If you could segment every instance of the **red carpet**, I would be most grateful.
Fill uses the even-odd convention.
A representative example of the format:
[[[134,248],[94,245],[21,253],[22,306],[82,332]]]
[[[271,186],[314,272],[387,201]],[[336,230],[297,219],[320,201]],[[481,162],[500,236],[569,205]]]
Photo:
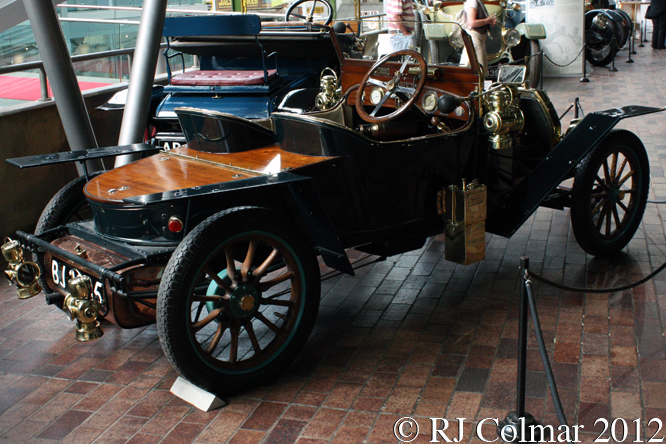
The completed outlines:
[[[0,98],[9,99],[34,101],[41,98],[39,78],[28,78],[0,75]],[[80,81],[79,86],[82,91],[108,85],[112,83],[88,82]],[[49,96],[53,98],[53,94],[49,85]]]

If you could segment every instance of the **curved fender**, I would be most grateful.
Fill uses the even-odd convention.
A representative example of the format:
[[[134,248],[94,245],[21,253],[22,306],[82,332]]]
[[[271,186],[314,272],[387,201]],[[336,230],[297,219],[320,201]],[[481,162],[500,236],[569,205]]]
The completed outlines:
[[[514,28],[522,35],[529,39],[546,39],[546,32],[545,28],[543,24],[538,24],[534,23],[528,24],[523,22],[519,24]]]
[[[585,156],[623,119],[664,111],[664,108],[647,107],[634,105],[591,113],[584,117],[574,129],[569,132],[531,172],[525,178],[519,185],[508,194],[501,205],[489,214],[486,223],[486,231],[498,235],[509,237],[526,221],[553,189],[559,185]]]

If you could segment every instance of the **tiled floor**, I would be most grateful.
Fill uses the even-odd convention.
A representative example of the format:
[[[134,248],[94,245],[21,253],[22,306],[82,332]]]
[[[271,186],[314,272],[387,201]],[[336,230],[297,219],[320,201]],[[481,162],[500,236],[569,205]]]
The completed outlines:
[[[205,414],[170,394],[169,389],[176,377],[161,351],[154,327],[126,331],[105,324],[106,335],[97,342],[76,343],[71,324],[60,311],[45,305],[42,296],[20,302],[5,283],[0,284],[0,439],[12,443],[191,443],[395,443],[394,425],[400,417],[414,417],[422,432],[414,443],[431,440],[430,416],[451,419],[449,438],[457,435],[456,417],[463,419],[463,442],[482,443],[473,432],[479,428],[485,439],[495,439],[494,429],[485,418],[503,418],[515,408],[518,328],[519,257],[529,255],[532,270],[564,283],[580,286],[603,287],[635,281],[666,261],[666,205],[649,204],[640,230],[623,255],[610,260],[595,260],[581,252],[572,235],[568,212],[541,209],[510,239],[488,236],[487,260],[467,268],[443,261],[441,241],[435,239],[424,248],[361,269],[356,277],[342,277],[323,282],[323,299],[314,335],[296,363],[275,383],[229,399],[227,407]],[[616,437],[621,440],[624,419],[629,435],[656,429],[658,419],[666,423],[666,353],[664,339],[666,308],[666,272],[644,286],[617,294],[574,294],[536,285],[541,322],[552,359],[552,365],[568,421],[585,426],[577,440],[592,443],[601,424],[593,425],[599,417],[615,422]],[[578,96],[586,112],[630,104],[666,106],[666,51],[656,52],[648,46],[638,49],[634,64],[625,64],[626,50],[619,55],[616,74],[597,68],[590,73],[590,84],[579,83],[578,78],[546,80],[545,87],[560,113]],[[637,133],[648,148],[652,169],[652,199],[666,200],[666,117],[666,113],[624,120],[620,125]],[[546,424],[558,424],[534,337],[530,336],[527,358],[527,410]],[[416,430],[405,424],[403,432]],[[658,434],[666,436],[666,425]]]

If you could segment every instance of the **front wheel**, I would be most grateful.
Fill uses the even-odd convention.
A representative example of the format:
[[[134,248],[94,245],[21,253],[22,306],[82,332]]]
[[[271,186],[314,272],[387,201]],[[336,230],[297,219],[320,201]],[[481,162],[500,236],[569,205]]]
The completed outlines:
[[[535,89],[539,86],[539,82],[541,77],[541,72],[542,62],[541,58],[543,55],[541,54],[540,43],[538,40],[529,40],[529,51],[528,74],[530,83],[530,87]]]
[[[649,184],[649,161],[644,146],[637,136],[627,130],[614,130],[608,134],[583,162],[576,175],[572,191],[571,215],[573,232],[581,248],[588,253],[597,256],[609,255],[619,251],[626,246],[634,235],[642,219],[647,200]]]
[[[159,338],[168,360],[181,375],[196,385],[219,395],[228,395],[243,391],[268,381],[287,367],[304,346],[313,327],[318,309],[320,293],[320,279],[317,259],[313,250],[287,218],[274,211],[252,207],[241,207],[222,211],[204,221],[185,238],[170,259],[160,285],[157,304],[157,322]]]

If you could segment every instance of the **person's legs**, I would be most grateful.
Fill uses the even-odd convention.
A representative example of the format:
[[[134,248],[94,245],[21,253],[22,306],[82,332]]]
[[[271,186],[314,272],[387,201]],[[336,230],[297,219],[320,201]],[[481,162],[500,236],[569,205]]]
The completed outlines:
[[[658,49],[662,49],[666,48],[666,16],[661,16],[663,17],[658,18],[658,26],[657,35]]]
[[[482,68],[484,79],[487,72],[487,57],[486,44],[487,34],[481,34],[477,32],[473,31],[468,31],[468,32],[472,38],[472,42],[475,49],[475,53],[478,61]],[[466,49],[464,49],[461,57],[460,64],[464,66],[472,66],[468,55]]]
[[[472,32],[472,38],[474,43],[475,51],[478,60],[483,72],[482,78],[484,79],[488,72],[488,61],[486,43],[487,38],[487,34],[483,34]]]
[[[652,49],[665,49],[666,31],[666,17],[660,17],[652,19],[653,24],[653,28]]]

